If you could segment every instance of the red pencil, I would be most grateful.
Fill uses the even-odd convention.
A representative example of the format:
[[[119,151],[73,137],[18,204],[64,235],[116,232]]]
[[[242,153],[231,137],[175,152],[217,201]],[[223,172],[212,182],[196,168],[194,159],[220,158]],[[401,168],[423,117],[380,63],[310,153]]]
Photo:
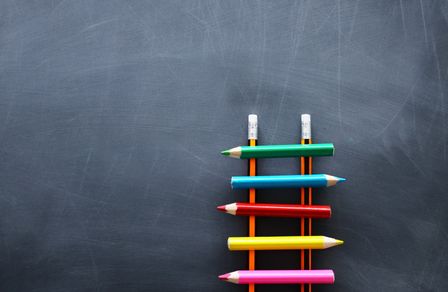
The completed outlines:
[[[234,215],[245,216],[254,216],[277,217],[286,217],[297,218],[301,217],[310,218],[331,218],[331,207],[327,205],[306,205],[284,204],[264,204],[258,203],[252,204],[239,202],[217,207],[218,210]]]

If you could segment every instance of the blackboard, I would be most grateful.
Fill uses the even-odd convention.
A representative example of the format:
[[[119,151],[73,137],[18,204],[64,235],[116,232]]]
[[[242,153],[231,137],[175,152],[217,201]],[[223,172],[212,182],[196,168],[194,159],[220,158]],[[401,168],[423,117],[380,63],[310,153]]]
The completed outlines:
[[[314,200],[318,204],[330,204],[334,211],[331,220],[315,220],[314,233],[346,240],[343,246],[314,253],[314,267],[335,269],[336,285],[316,286],[314,291],[447,291],[448,254],[447,135],[448,2],[444,1],[105,1],[22,1],[0,1],[0,291],[247,291],[247,287],[220,282],[217,275],[247,267],[247,253],[227,251],[226,237],[247,235],[247,218],[234,217],[215,211],[217,205],[247,200],[246,192],[230,190],[230,176],[247,174],[247,162],[221,157],[220,150],[246,144],[247,114],[259,114],[260,144],[289,144],[299,140],[299,114],[312,114],[314,141],[335,143],[336,156],[315,159],[314,171],[348,178],[347,182],[332,188],[316,190]],[[294,269],[299,267],[298,251],[266,251],[257,253],[258,269]],[[291,235],[299,233],[298,220],[266,218],[257,221],[258,235]],[[258,174],[298,174],[298,159],[267,159],[258,161]],[[258,193],[259,202],[297,203],[299,190],[265,190]],[[258,286],[257,291],[298,291],[297,285],[273,286]]]

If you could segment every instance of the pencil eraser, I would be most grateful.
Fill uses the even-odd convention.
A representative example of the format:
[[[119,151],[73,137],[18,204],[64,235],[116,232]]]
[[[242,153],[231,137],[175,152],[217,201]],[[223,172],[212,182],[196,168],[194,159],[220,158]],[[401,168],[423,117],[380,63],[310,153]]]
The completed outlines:
[[[302,113],[301,118],[302,139],[311,139],[311,118],[309,114],[303,114]]]
[[[302,113],[301,118],[302,123],[306,122],[310,122],[311,120],[310,114],[303,114]]]
[[[256,140],[258,135],[258,120],[257,115],[253,114],[250,114],[248,117],[248,138],[249,140],[254,139]]]

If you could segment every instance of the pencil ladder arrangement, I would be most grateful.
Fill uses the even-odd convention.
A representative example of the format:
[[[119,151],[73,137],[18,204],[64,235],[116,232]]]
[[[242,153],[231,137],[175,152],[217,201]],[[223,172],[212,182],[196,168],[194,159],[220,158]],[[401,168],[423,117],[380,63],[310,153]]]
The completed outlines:
[[[248,146],[242,146],[223,151],[222,154],[229,157],[249,160],[249,176],[232,176],[231,181],[232,189],[249,189],[249,203],[238,202],[217,207],[218,210],[234,215],[243,216],[249,216],[249,237],[229,237],[227,242],[229,251],[249,251],[249,269],[236,271],[218,276],[219,279],[238,284],[249,284],[249,292],[255,291],[255,284],[300,284],[301,291],[312,291],[312,284],[333,284],[335,279],[333,270],[327,269],[318,270],[312,268],[312,250],[329,248],[343,243],[343,241],[328,237],[312,235],[312,219],[331,217],[331,207],[326,205],[312,205],[312,188],[333,186],[346,179],[326,174],[312,174],[312,157],[323,156],[333,156],[335,147],[331,143],[319,144],[312,144],[310,115],[305,114],[301,116],[302,133],[301,143],[288,145],[269,145],[257,146],[257,139],[258,123],[256,115],[249,115],[248,124]],[[255,250],[300,250],[300,269],[294,270],[255,270]],[[300,218],[300,236],[255,236],[256,216]],[[280,175],[256,176],[256,158],[279,158],[281,157],[299,157],[301,162],[301,175]],[[300,188],[300,204],[266,204],[256,203],[255,199],[256,189],[263,188]]]

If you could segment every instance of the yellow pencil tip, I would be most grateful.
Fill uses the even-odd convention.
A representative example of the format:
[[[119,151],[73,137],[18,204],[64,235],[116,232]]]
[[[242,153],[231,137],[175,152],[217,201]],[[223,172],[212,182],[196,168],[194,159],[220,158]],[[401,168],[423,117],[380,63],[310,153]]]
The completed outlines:
[[[341,245],[345,242],[343,240],[336,240],[336,245]]]

